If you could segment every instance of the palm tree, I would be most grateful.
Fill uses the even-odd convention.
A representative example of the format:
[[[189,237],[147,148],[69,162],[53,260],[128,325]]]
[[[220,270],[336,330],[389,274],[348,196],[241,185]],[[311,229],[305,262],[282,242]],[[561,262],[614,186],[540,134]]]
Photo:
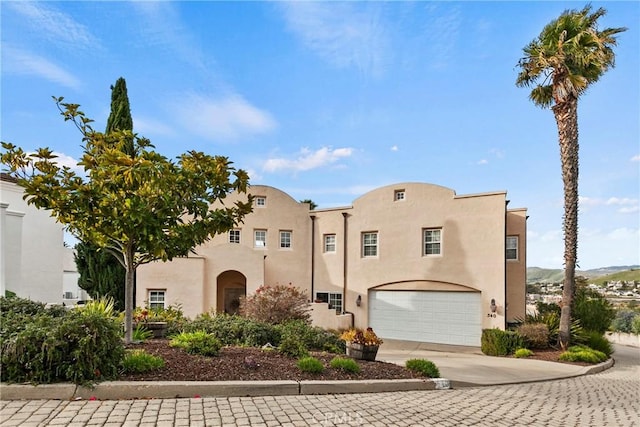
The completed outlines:
[[[614,67],[615,57],[613,48],[617,43],[615,35],[626,30],[626,28],[609,28],[599,31],[597,25],[598,19],[606,14],[606,9],[600,8],[593,13],[591,5],[587,5],[581,10],[566,10],[559,17],[545,26],[540,35],[524,48],[524,57],[519,60],[518,65],[520,69],[516,82],[517,87],[533,87],[530,94],[530,101],[543,108],[551,107],[557,124],[564,190],[564,236],[565,244],[564,255],[565,271],[559,337],[559,343],[562,348],[568,347],[570,337],[571,307],[575,285],[575,272],[577,256],[578,218],[578,184],[579,156],[577,108],[578,98],[610,68]]]

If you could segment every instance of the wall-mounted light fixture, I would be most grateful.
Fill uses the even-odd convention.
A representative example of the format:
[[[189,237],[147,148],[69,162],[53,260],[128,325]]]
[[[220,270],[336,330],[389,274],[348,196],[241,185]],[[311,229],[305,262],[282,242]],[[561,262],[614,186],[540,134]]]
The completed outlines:
[[[359,308],[361,306],[362,302],[362,300],[361,295],[358,295],[357,299],[356,297],[356,304]]]
[[[497,307],[495,299],[492,298],[490,304],[490,310],[493,314],[494,313],[497,311]]]

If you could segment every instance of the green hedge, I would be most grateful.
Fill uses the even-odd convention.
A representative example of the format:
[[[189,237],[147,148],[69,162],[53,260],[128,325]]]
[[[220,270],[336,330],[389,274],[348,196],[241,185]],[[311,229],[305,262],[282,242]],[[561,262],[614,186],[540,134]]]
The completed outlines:
[[[526,346],[524,340],[517,332],[511,331],[506,331],[498,329],[485,329],[482,331],[481,342],[481,351],[485,354],[492,356],[504,356],[515,353],[516,349]]]

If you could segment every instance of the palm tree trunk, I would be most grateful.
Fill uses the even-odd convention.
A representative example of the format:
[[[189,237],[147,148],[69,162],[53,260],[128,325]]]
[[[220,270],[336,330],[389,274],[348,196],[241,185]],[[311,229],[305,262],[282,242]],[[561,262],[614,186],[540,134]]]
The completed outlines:
[[[553,109],[558,129],[564,191],[564,255],[565,271],[559,330],[559,344],[562,349],[566,349],[570,341],[571,311],[575,286],[575,272],[577,255],[578,221],[578,185],[579,153],[577,107],[577,98],[570,95],[566,101],[555,105]]]

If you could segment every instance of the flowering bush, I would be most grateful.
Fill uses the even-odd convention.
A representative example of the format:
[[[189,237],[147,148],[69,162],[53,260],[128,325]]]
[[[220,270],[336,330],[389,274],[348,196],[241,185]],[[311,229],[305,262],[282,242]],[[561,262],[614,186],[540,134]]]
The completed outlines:
[[[308,312],[309,308],[308,298],[305,292],[295,286],[276,285],[274,286],[260,286],[253,295],[242,298],[240,306],[240,313],[244,316],[260,322],[271,324],[280,324],[286,321],[299,319],[308,322],[310,315]]]
[[[356,329],[353,328],[346,331],[341,334],[340,339],[349,342],[365,345],[379,345],[383,343],[383,340],[377,336],[371,327],[368,327],[366,330]]]

